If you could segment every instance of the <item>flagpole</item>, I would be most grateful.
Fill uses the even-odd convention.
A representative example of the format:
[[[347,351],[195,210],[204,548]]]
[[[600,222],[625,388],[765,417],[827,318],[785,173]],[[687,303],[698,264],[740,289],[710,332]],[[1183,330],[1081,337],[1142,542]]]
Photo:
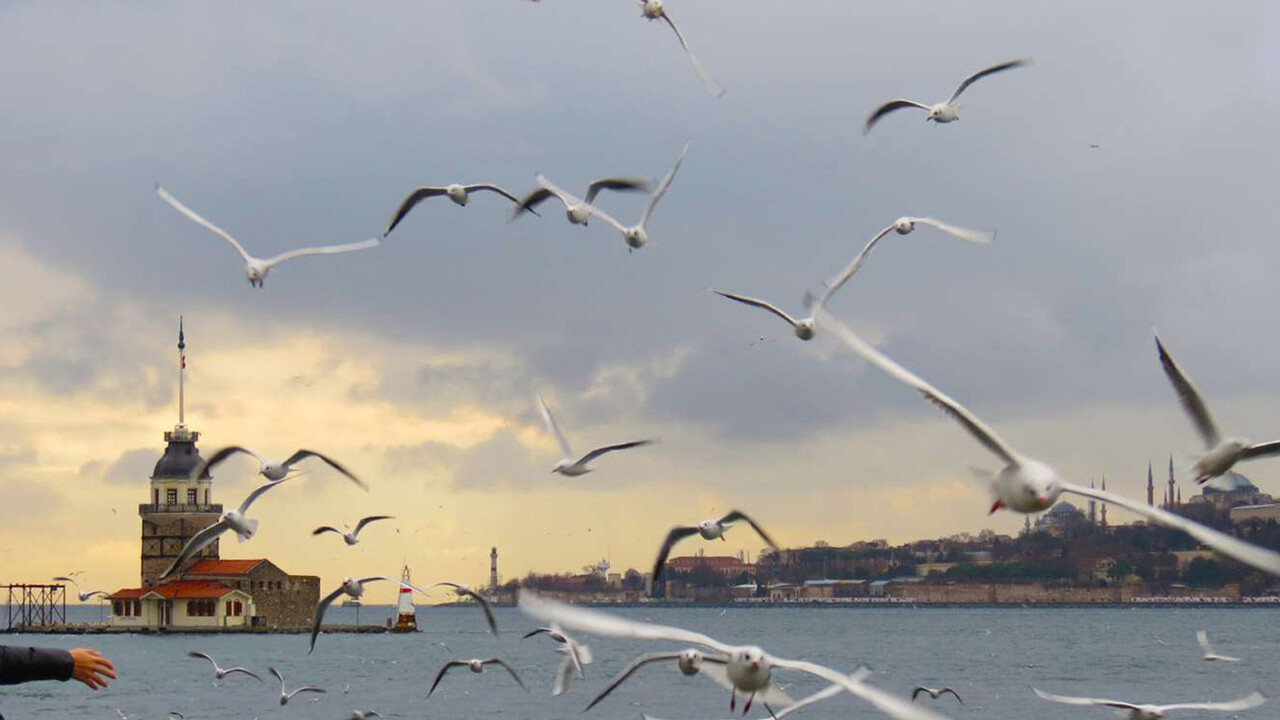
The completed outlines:
[[[179,427],[185,426],[185,399],[184,394],[185,390],[184,386],[185,382],[185,340],[183,326],[183,319],[180,315],[180,327],[178,347],[180,358],[179,406]]]

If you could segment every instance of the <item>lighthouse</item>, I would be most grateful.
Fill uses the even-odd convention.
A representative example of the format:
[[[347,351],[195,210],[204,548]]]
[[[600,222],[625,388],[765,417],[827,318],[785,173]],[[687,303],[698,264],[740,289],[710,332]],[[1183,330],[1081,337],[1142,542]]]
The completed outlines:
[[[497,564],[498,558],[498,553],[496,546],[491,548],[490,558],[491,562],[489,581],[489,588],[491,592],[495,592],[498,587],[498,568]]]

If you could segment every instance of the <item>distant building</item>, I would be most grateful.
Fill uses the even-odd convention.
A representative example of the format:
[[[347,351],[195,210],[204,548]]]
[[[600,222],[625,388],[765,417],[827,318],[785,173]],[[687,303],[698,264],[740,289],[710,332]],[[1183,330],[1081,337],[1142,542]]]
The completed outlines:
[[[1255,521],[1273,521],[1280,522],[1280,502],[1255,505],[1242,505],[1231,508],[1229,512],[1230,518],[1233,524],[1243,524]]]
[[[1088,524],[1088,520],[1084,513],[1072,504],[1062,500],[1035,520],[1034,527],[1036,532],[1044,532],[1058,536],[1068,529],[1072,527]]]
[[[1229,510],[1236,507],[1249,505],[1251,506],[1273,504],[1276,500],[1271,495],[1264,493],[1246,477],[1238,473],[1230,472],[1205,484],[1200,495],[1190,497],[1189,504],[1209,504],[1219,510]]]
[[[741,558],[733,556],[712,556],[699,555],[678,557],[668,560],[666,567],[668,572],[681,573],[691,572],[700,567],[707,567],[726,577],[733,578],[743,573],[754,575],[756,567],[754,564],[744,562]]]

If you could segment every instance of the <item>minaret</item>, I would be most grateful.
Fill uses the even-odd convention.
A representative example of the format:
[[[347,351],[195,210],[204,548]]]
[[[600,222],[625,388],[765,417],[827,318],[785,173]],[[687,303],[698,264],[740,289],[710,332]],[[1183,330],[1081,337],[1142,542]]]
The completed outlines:
[[[1177,491],[1177,496],[1176,507],[1182,507],[1181,493],[1181,489],[1179,484]]]
[[[149,588],[178,556],[183,546],[194,534],[219,521],[223,507],[212,503],[211,493],[212,477],[206,472],[200,478],[191,479],[191,474],[202,461],[196,446],[200,433],[188,429],[185,423],[185,335],[183,322],[180,318],[178,424],[164,433],[165,451],[154,467],[150,480],[150,496],[147,503],[138,505],[141,522],[141,585]],[[219,547],[217,540],[200,553],[199,558],[219,556]]]
[[[1030,514],[1024,516],[1024,535],[1029,535],[1031,532],[1031,527]]]
[[[1102,502],[1101,509],[1101,525],[1104,529],[1108,526],[1107,513],[1107,504]],[[1106,491],[1106,481],[1105,474],[1102,478],[1101,490],[1105,493]]]
[[[1088,516],[1090,525],[1097,525],[1096,502],[1094,499],[1090,498],[1088,506]],[[1092,490],[1095,486],[1093,480],[1091,478],[1090,487]]]
[[[498,552],[496,547],[492,547],[490,555],[491,565],[490,570],[489,587],[491,591],[496,591],[498,586],[498,567],[497,563],[498,559]]]
[[[1154,506],[1154,491],[1153,468],[1151,462],[1149,461],[1148,471],[1147,494],[1147,501],[1149,506]]]
[[[1172,457],[1170,454],[1168,468],[1168,503],[1167,507],[1171,509],[1175,506],[1175,483],[1174,470]]]

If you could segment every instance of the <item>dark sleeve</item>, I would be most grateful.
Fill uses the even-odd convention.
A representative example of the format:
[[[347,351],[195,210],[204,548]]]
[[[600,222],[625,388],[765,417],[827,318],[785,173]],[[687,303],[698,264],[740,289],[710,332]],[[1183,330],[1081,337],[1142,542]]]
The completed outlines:
[[[72,678],[74,666],[70,653],[62,649],[7,646],[0,646],[0,684],[17,684],[31,681],[50,680],[66,681]]]

